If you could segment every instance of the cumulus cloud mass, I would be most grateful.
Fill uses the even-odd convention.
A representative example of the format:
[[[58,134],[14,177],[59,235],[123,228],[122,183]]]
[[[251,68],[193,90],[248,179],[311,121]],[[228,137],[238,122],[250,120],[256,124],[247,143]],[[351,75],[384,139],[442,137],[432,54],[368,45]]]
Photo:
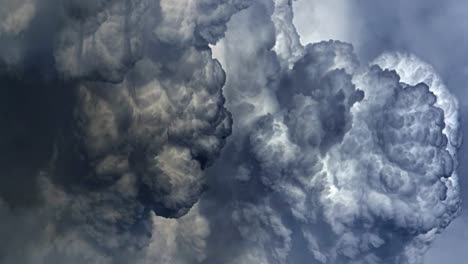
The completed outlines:
[[[186,264],[190,263],[273,264],[293,263],[374,264],[420,264],[432,241],[458,216],[461,202],[457,171],[457,151],[461,144],[457,101],[432,67],[410,53],[385,53],[370,63],[360,62],[351,44],[334,40],[302,45],[294,24],[292,0],[85,0],[0,0],[0,123],[0,170],[0,263],[156,263]]]

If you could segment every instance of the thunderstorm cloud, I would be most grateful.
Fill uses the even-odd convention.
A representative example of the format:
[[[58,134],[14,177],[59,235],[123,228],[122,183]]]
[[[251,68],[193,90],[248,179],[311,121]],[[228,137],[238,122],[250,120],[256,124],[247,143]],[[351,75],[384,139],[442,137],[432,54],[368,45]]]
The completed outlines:
[[[268,264],[422,264],[425,253],[439,234],[459,215],[461,203],[457,153],[461,145],[458,102],[434,68],[414,55],[404,52],[388,52],[367,63],[356,54],[353,45],[337,40],[303,43],[294,23],[293,0],[0,0],[0,236],[0,263],[55,263]]]

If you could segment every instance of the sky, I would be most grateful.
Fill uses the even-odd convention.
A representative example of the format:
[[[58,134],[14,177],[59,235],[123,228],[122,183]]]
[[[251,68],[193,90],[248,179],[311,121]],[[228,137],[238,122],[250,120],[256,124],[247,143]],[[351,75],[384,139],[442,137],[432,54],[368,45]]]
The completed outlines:
[[[298,0],[295,4],[296,17],[295,22],[303,42],[313,42],[322,39],[340,39],[354,44],[358,54],[366,60],[371,61],[381,53],[390,50],[407,52],[415,54],[435,67],[452,93],[456,95],[460,103],[460,107],[463,135],[468,136],[468,103],[465,99],[468,94],[468,55],[465,50],[468,45],[468,3],[459,0],[439,1],[424,1],[420,0],[410,1],[373,1],[369,0],[347,1],[334,0],[328,1],[314,1]],[[452,223],[448,228],[436,241],[434,245],[428,252],[425,262],[429,264],[443,263],[457,263],[468,258],[468,253],[466,249],[468,245],[468,203],[463,203],[461,216]],[[464,161],[468,160],[468,147],[465,143],[461,148],[459,154],[460,165],[459,169],[461,194],[463,198],[468,192],[468,164]]]
[[[468,4],[461,1],[299,0],[0,0],[0,238],[0,264],[75,264],[88,263],[113,264],[419,264],[459,263],[468,258],[468,205],[461,202],[468,192],[468,147],[460,140],[468,135],[468,103],[463,100],[467,96],[468,62],[464,49],[468,46]]]

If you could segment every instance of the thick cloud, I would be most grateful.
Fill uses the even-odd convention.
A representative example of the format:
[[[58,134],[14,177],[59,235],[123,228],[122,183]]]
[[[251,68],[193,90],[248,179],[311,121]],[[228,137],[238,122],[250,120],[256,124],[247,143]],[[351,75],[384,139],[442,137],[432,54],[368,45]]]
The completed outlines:
[[[462,33],[467,31],[468,2],[450,0],[442,2],[421,0],[407,1],[364,0],[346,4],[342,1],[314,1],[300,0],[295,3],[295,21],[301,36],[301,40],[321,40],[317,36],[322,36],[326,39],[333,38],[349,41],[354,45],[360,58],[372,60],[383,52],[395,50],[413,53],[431,64],[437,71],[449,89],[460,101],[460,112],[464,114],[467,110],[467,104],[461,99],[466,97],[466,84],[468,80],[468,66],[465,54],[465,48],[468,44],[468,35]],[[426,256],[426,263],[438,263],[442,261],[450,263],[457,263],[467,258],[467,254],[460,248],[460,234],[463,234],[463,225],[468,219],[464,213],[447,230],[436,242]],[[465,175],[468,168],[464,162],[460,162],[459,175],[461,193],[462,199],[468,186]],[[466,160],[467,149],[464,144],[459,151],[459,160]],[[466,123],[466,115],[460,115],[461,123]],[[465,136],[468,132],[461,126],[460,130]],[[462,203],[463,211],[467,208],[466,203]]]
[[[38,0],[17,2],[4,1],[12,12],[0,13],[1,82],[6,88],[1,98],[3,126],[1,136],[3,176],[0,183],[0,234],[10,239],[0,244],[0,263],[311,263],[409,263],[421,263],[423,254],[433,240],[458,214],[460,205],[456,168],[459,144],[458,104],[432,68],[412,55],[387,53],[370,65],[360,65],[352,45],[338,41],[328,41],[302,46],[293,23],[292,0],[261,0],[125,1],[66,1]],[[211,47],[220,62],[212,58]]]
[[[252,29],[233,19],[229,25],[227,37],[219,49],[227,72],[226,96],[236,124],[233,136],[222,159],[211,171],[215,176],[226,175],[224,180],[213,180],[210,184],[215,191],[208,192],[214,200],[227,181],[229,186],[225,192],[225,215],[233,215],[227,223],[218,223],[214,217],[212,223],[213,229],[232,230],[230,241],[238,241],[235,246],[226,244],[224,253],[213,254],[207,263],[421,263],[423,254],[434,239],[458,214],[460,205],[456,166],[456,153],[460,143],[458,128],[458,104],[431,67],[411,55],[387,54],[375,61],[382,67],[360,65],[351,45],[339,42],[323,42],[301,48],[298,57],[282,55],[292,53],[280,48],[271,55],[271,41],[282,34],[275,24],[275,16],[270,20],[263,20],[256,29],[257,43],[246,50],[236,44],[236,37],[251,33]],[[243,21],[258,17],[271,6],[266,1],[239,15]],[[206,211],[209,216],[215,208],[206,197],[200,204],[207,203]],[[212,234],[213,241],[220,241],[222,236]],[[257,84],[245,88],[246,81]],[[267,35],[257,28],[269,29]],[[232,257],[228,251],[235,251],[237,257]]]
[[[436,105],[438,99],[430,90],[439,88],[420,83],[413,86],[402,83],[395,72],[385,71],[376,66],[361,69],[353,76],[324,63],[326,71],[315,75],[323,78],[313,79],[315,68],[309,68],[307,78],[298,86],[282,82],[278,95],[283,88],[296,93],[291,104],[286,104],[278,113],[259,118],[248,137],[247,150],[251,155],[242,162],[236,178],[240,180],[238,200],[234,206],[234,224],[247,244],[256,244],[258,256],[249,262],[282,263],[294,262],[308,254],[318,263],[421,263],[422,254],[438,232],[444,228],[457,216],[459,205],[457,179],[454,173],[456,145],[449,145],[449,135],[445,133],[444,110]],[[308,53],[328,51],[328,62],[340,54],[329,47],[337,46],[339,51],[345,44],[330,42],[307,47]],[[303,61],[299,59],[288,78],[305,69]],[[265,209],[270,216],[262,221]],[[251,234],[265,234],[260,239]],[[307,241],[300,245],[291,241]],[[356,90],[354,83],[365,92]],[[253,254],[249,249],[247,256]]]
[[[172,1],[129,1],[123,0],[101,1],[32,1],[3,1],[0,32],[0,56],[2,93],[2,173],[0,193],[6,221],[1,223],[6,237],[16,236],[19,243],[29,239],[26,233],[15,235],[8,230],[19,230],[23,224],[32,229],[32,243],[49,243],[51,247],[32,246],[22,258],[18,253],[19,244],[6,245],[0,249],[0,262],[47,263],[118,262],[121,249],[123,255],[142,250],[152,241],[153,227],[163,229],[158,219],[152,220],[153,211],[158,216],[176,218],[183,216],[196,203],[204,188],[205,180],[203,172],[217,157],[231,131],[232,118],[224,107],[223,89],[225,74],[219,63],[213,59],[208,44],[217,42],[223,35],[230,16],[249,5],[248,1],[189,1],[185,4]],[[184,243],[198,243],[195,230],[193,238],[181,238]],[[20,223],[37,214],[38,223]],[[73,240],[70,251],[63,246]],[[186,245],[188,251],[194,250],[192,245]]]

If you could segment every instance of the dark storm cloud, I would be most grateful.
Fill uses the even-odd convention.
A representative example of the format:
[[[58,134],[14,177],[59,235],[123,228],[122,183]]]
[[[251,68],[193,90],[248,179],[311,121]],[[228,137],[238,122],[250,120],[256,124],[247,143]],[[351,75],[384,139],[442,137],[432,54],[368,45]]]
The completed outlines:
[[[0,12],[1,82],[6,88],[2,95],[0,144],[4,146],[1,163],[4,173],[0,183],[0,234],[8,239],[0,243],[0,262],[5,263],[243,263],[376,263],[420,264],[425,251],[435,238],[458,214],[460,205],[456,168],[459,143],[457,101],[448,91],[433,68],[411,55],[389,53],[374,62],[380,66],[360,65],[352,45],[337,41],[330,41],[302,46],[293,23],[292,0],[240,0],[146,1],[112,0],[106,1],[0,0],[11,11]]]
[[[184,3],[169,1],[82,1],[27,0],[1,2],[0,27],[2,106],[1,124],[2,168],[1,188],[2,210],[6,215],[1,227],[6,237],[15,237],[15,241],[33,240],[36,244],[46,240],[44,247],[27,245],[23,257],[18,254],[19,244],[6,244],[0,248],[0,261],[26,263],[119,262],[119,249],[131,256],[132,252],[142,250],[150,243],[153,230],[152,212],[164,217],[182,217],[195,204],[204,188],[204,169],[214,161],[231,131],[231,118],[225,107],[221,88],[225,81],[225,74],[217,61],[213,60],[208,45],[222,37],[231,15],[248,6],[248,0],[222,1],[203,0]],[[15,234],[8,231],[21,229],[24,224],[33,230],[30,238],[21,233]],[[68,251],[62,245],[68,240],[76,240]],[[37,214],[38,222],[29,224],[23,222]]]

